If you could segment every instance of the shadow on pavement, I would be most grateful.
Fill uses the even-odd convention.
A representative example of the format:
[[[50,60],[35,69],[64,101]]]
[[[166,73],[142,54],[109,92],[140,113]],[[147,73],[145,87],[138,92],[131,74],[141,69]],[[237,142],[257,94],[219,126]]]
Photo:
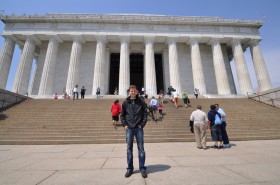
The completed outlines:
[[[158,172],[165,171],[171,168],[171,166],[169,165],[159,164],[155,164],[157,165],[150,165],[146,166],[148,174],[150,173],[154,173]],[[139,170],[135,170],[134,173],[140,173],[140,172]]]

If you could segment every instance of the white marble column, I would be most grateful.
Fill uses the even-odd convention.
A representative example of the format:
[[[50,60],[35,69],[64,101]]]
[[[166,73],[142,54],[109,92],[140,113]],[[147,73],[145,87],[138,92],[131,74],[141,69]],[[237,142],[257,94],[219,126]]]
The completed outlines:
[[[105,67],[104,72],[105,70],[104,75],[105,75],[104,79],[105,89],[104,91],[107,95],[109,92],[109,81],[110,83],[109,79],[110,75],[109,77],[110,73],[110,50],[109,48],[105,48]]]
[[[39,60],[38,56],[36,57],[34,57],[35,62],[34,65],[34,70],[33,71],[31,83],[29,91],[29,95],[33,95],[33,89],[36,75],[37,71],[38,64],[38,60]]]
[[[145,88],[146,94],[150,95],[156,95],[157,93],[156,75],[155,64],[154,47],[153,45],[154,41],[154,37],[145,37],[145,66],[145,78],[144,76],[145,82]]]
[[[251,56],[252,56],[254,67],[257,79],[258,85],[258,90],[261,92],[268,90],[270,90],[272,87],[271,81],[266,67],[265,63],[260,46],[259,47],[259,42],[254,40],[249,43],[250,45]]]
[[[202,65],[201,58],[200,50],[198,40],[199,42],[199,38],[190,38],[189,42],[190,44],[191,55],[192,65],[192,69],[194,85],[194,88],[198,88],[201,94],[207,94],[205,82],[204,77],[203,69]]]
[[[44,66],[43,70],[40,84],[39,91],[38,95],[52,95],[53,93],[53,87],[55,71],[56,62],[58,47],[59,43],[56,38],[52,38],[49,40],[48,47],[45,59]]]
[[[169,67],[169,58],[168,49],[164,49],[163,52],[163,70],[164,74],[163,72],[164,76],[163,74],[164,84],[164,91],[167,92],[167,87],[171,86],[170,85],[170,79],[169,70],[170,72]]]
[[[96,95],[96,89],[99,87],[101,91],[101,95],[105,93],[105,81],[104,76],[105,78],[104,72],[105,74],[104,68],[105,70],[105,45],[107,41],[106,38],[106,36],[96,36],[97,43],[96,48],[95,64],[94,71],[93,84],[92,95]]]
[[[0,58],[0,88],[5,89],[6,87],[7,82],[10,69],[13,55],[15,46],[15,41],[14,41],[10,38],[5,38],[5,41],[3,47],[1,51]]]
[[[231,44],[234,58],[236,71],[239,85],[240,90],[240,94],[247,94],[247,92],[253,92],[253,89],[249,73],[246,62],[243,52],[243,50],[239,39],[234,39],[229,43]]]
[[[35,41],[31,38],[27,38],[25,42],[24,46],[19,62],[16,74],[13,85],[12,91],[18,93],[22,94],[26,94],[28,91],[28,85],[29,83],[31,70],[32,66],[33,56],[35,49]]]
[[[221,47],[219,39],[213,38],[213,40],[211,41],[213,57],[213,61],[216,79],[217,87],[219,96],[220,95],[226,95],[231,94],[229,83],[225,66],[225,64]]]
[[[75,85],[79,85],[80,60],[82,48],[82,43],[81,39],[78,38],[74,38],[71,51],[70,62],[68,72],[66,87],[66,92],[69,93],[72,91]]]
[[[128,36],[120,36],[121,45],[120,58],[120,62],[119,79],[119,95],[126,95],[127,93],[127,89],[129,88],[130,84],[130,71],[129,54],[129,45],[130,37]],[[137,88],[139,88],[138,86]]]
[[[181,85],[179,71],[178,57],[176,41],[177,41],[177,38],[175,37],[169,37],[167,41],[168,41],[169,57],[169,61],[170,79],[170,85],[177,90],[178,93],[181,93]]]

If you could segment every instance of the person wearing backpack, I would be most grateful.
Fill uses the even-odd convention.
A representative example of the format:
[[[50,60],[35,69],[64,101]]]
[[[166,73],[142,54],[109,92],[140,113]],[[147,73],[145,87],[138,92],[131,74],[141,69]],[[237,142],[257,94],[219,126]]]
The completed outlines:
[[[212,140],[213,141],[215,142],[213,148],[218,149],[219,149],[223,148],[222,144],[222,140],[221,127],[222,122],[220,112],[219,114],[216,110],[216,106],[215,105],[211,105],[210,107],[210,111],[208,113],[208,119],[210,123],[211,134]]]

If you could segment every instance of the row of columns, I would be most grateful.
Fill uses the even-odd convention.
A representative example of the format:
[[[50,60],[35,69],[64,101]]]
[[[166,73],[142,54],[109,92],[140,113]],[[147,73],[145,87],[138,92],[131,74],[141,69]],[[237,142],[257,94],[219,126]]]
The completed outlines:
[[[35,49],[36,41],[31,38],[27,38],[21,55],[12,90],[19,93],[27,93],[28,85],[31,71],[33,56]],[[53,91],[54,76],[57,54],[60,40],[54,37],[49,40],[39,91],[38,95],[50,95]],[[220,41],[221,38],[213,38],[210,43],[212,48],[214,69],[215,72],[218,94],[231,94],[230,87],[227,74]],[[240,94],[245,94],[253,91],[248,69],[246,63],[241,44],[240,39],[233,39],[229,44],[231,45],[234,57],[237,76],[240,89]],[[145,65],[144,73],[145,79],[144,84],[147,94],[157,94],[156,83],[156,75],[154,55],[154,37],[145,37]],[[193,37],[187,42],[190,46],[194,87],[198,88],[202,94],[207,94],[202,64],[199,45],[200,38]],[[103,72],[105,68],[105,45],[107,41],[105,36],[97,36],[96,53],[94,71],[92,95],[98,87],[105,90],[105,85],[106,73]],[[79,81],[80,60],[83,41],[79,36],[73,38],[73,41],[66,85],[66,90],[68,94]],[[249,43],[254,66],[260,91],[268,90],[272,88],[267,70],[259,44],[253,41]],[[119,92],[120,95],[125,95],[126,91],[130,84],[129,59],[129,48],[130,36],[120,36],[120,42],[121,46],[120,53]],[[181,93],[181,86],[179,72],[179,66],[177,48],[177,37],[169,37],[167,40],[168,45],[169,63],[170,85],[174,86]],[[0,85],[3,89],[6,85],[15,46],[15,41],[10,38],[6,38],[3,48],[0,55]]]

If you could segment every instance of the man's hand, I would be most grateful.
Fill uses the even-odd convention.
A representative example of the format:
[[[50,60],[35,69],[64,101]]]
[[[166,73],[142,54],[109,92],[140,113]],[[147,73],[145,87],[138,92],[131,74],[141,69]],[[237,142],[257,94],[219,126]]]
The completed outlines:
[[[128,126],[126,126],[125,125],[124,130],[127,130]]]
[[[146,124],[145,123],[141,123],[140,126],[142,129],[144,128]]]

